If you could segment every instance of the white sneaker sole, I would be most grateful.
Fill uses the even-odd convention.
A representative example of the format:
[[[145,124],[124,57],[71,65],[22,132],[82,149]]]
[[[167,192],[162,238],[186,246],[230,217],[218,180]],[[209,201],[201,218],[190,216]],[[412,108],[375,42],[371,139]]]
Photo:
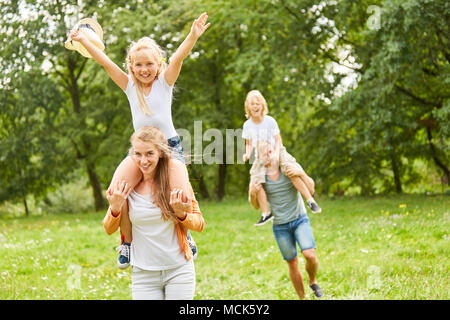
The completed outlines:
[[[130,263],[124,264],[122,264],[118,262],[117,265],[119,269],[125,269],[129,267],[130,265]]]
[[[267,223],[268,222],[273,220],[274,219],[273,215],[272,217],[263,222],[254,224],[254,226],[261,226]]]

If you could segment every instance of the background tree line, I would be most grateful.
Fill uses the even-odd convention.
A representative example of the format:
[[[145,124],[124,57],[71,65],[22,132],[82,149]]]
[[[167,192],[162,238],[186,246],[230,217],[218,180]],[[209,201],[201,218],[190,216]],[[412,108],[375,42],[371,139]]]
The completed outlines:
[[[1,179],[0,200],[22,201],[26,208],[28,196],[46,200],[47,191],[56,189],[82,174],[88,178],[97,211],[105,207],[104,192],[116,167],[126,154],[133,129],[127,99],[97,63],[63,47],[70,28],[82,17],[95,17],[103,27],[106,54],[119,65],[124,64],[128,43],[146,35],[155,39],[171,55],[186,36],[193,20],[203,11],[207,11],[212,25],[199,41],[185,63],[174,94],[173,115],[175,127],[194,131],[194,121],[202,121],[203,131],[217,127],[225,138],[225,129],[241,128],[244,121],[244,102],[247,91],[257,88],[268,100],[270,114],[278,121],[284,144],[316,181],[319,194],[337,194],[354,193],[366,195],[385,192],[426,191],[425,185],[437,177],[448,187],[450,143],[450,67],[449,24],[450,4],[443,0],[340,1],[270,0],[127,1],[2,1],[0,31],[0,175]],[[200,198],[222,199],[226,195],[246,195],[249,178],[249,164],[190,164],[189,168],[192,184]]]

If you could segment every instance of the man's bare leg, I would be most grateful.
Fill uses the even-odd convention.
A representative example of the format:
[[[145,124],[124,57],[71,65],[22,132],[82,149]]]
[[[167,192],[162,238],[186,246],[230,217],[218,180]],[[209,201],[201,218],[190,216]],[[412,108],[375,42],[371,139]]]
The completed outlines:
[[[298,295],[301,300],[305,298],[305,291],[303,283],[303,279],[298,266],[298,259],[296,256],[294,259],[287,261],[289,271],[289,275],[291,280]]]

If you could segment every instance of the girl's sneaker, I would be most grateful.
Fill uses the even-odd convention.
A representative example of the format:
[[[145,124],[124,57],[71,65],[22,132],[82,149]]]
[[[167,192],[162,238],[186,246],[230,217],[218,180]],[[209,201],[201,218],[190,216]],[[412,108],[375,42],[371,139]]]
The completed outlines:
[[[118,261],[117,263],[119,268],[121,269],[125,269],[129,267],[130,263],[130,243],[126,243],[124,242],[123,244],[116,248],[116,249],[119,253]]]
[[[188,243],[193,255],[193,259],[194,261],[197,257],[198,253],[197,246],[195,242],[190,233],[190,231],[188,231],[187,239]]]

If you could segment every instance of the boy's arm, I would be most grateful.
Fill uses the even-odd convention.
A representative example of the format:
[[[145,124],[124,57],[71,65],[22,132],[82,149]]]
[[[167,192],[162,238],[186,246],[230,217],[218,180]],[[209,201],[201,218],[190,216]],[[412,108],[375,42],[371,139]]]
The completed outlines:
[[[282,144],[282,141],[280,133],[279,135],[278,133],[275,137],[275,149],[274,147],[275,151],[274,154],[278,159],[279,157]]]
[[[246,142],[245,149],[245,154],[243,156],[243,161],[246,162],[250,157],[253,150],[253,147],[250,139],[245,139],[245,144]]]
[[[128,82],[128,78],[127,74],[114,63],[103,51],[98,48],[87,39],[82,33],[77,30],[72,30],[70,34],[72,40],[80,42],[86,49],[90,53],[94,60],[102,66],[106,71],[112,80],[125,92]]]
[[[188,55],[194,46],[198,39],[210,25],[210,23],[206,24],[206,21],[208,17],[207,13],[202,13],[199,18],[194,21],[192,25],[191,29],[188,35],[170,59],[170,62],[164,74],[164,77],[169,86],[174,85],[180,73],[183,61]]]

